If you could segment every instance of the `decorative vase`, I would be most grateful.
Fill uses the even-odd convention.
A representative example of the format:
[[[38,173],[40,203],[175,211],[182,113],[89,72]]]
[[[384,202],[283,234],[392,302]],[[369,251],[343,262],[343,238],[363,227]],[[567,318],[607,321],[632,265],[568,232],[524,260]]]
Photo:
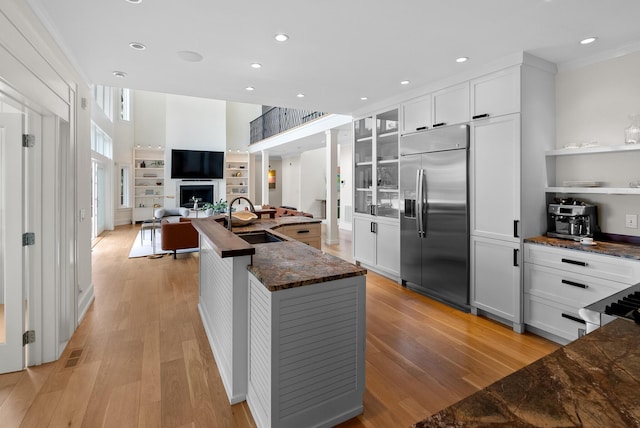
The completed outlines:
[[[625,129],[625,144],[635,144],[640,143],[640,114],[628,116],[631,121],[630,126]]]

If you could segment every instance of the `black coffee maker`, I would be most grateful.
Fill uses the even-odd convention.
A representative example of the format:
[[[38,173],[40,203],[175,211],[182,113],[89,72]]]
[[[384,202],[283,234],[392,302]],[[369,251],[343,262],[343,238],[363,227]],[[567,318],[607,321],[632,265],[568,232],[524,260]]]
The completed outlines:
[[[578,241],[584,237],[593,237],[594,233],[599,231],[597,216],[597,206],[586,203],[582,201],[567,198],[565,199],[555,199],[554,203],[550,203],[548,207],[548,229],[547,236]]]

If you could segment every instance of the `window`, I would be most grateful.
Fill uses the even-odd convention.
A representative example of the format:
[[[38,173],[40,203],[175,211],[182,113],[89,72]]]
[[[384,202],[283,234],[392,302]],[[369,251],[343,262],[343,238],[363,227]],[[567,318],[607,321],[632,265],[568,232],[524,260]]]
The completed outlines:
[[[113,155],[113,144],[112,139],[93,122],[92,121],[91,128],[91,147],[93,151],[107,158],[111,159]]]
[[[119,208],[131,208],[130,186],[131,174],[131,169],[129,165],[121,165],[119,169]]]
[[[93,90],[93,96],[96,103],[103,111],[109,119],[109,120],[113,121],[113,111],[112,92],[112,88],[110,87],[99,85],[94,85]]]
[[[130,93],[131,95],[130,89],[126,88],[122,88],[120,91],[120,120],[125,121],[131,121],[131,104]]]

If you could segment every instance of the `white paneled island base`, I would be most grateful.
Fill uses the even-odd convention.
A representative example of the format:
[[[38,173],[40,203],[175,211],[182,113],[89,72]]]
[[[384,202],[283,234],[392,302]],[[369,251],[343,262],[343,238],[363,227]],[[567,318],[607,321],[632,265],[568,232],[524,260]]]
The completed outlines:
[[[200,239],[200,301],[198,306],[206,333],[213,353],[230,403],[235,404],[245,400],[247,389],[247,267],[251,262],[251,256],[247,255],[235,257],[221,258],[207,239]]]
[[[258,427],[330,427],[363,413],[362,401],[365,385],[365,276],[358,276],[276,291],[269,291],[253,274],[249,274],[249,371],[247,401]]]

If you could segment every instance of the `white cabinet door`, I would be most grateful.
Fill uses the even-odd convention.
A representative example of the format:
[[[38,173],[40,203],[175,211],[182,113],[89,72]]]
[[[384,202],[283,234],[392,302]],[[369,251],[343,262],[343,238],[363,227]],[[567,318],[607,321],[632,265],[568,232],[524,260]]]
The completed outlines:
[[[358,217],[354,216],[353,223],[353,236],[354,258],[356,261],[370,265],[375,265],[376,261],[376,235],[372,231],[372,222],[369,218]]]
[[[520,196],[520,114],[513,114],[491,119],[477,121],[472,123],[471,132],[470,166],[471,234],[491,238],[519,242]]]
[[[522,331],[521,298],[522,294],[520,277],[521,273],[521,262],[520,245],[497,240],[471,237],[471,302],[472,306],[512,322],[516,331]]]
[[[507,114],[520,112],[520,65],[494,73],[472,80],[470,84],[471,96],[471,115],[473,120],[483,118],[501,116]]]
[[[402,105],[402,122],[401,133],[403,134],[415,132],[431,128],[432,124],[431,117],[431,96],[427,95],[408,102]]]
[[[469,82],[457,85],[438,91],[432,95],[433,102],[432,106],[433,118],[433,122],[434,126],[441,126],[467,122],[469,121]]]
[[[376,256],[377,266],[386,271],[399,275],[400,269],[400,227],[398,223],[394,224],[389,223],[377,222],[376,225]]]

